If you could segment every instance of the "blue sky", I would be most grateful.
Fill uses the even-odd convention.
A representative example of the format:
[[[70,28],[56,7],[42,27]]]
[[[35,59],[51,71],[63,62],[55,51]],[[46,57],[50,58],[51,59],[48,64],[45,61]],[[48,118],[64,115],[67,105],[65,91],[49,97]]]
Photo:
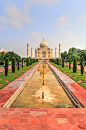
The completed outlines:
[[[61,51],[68,51],[69,47],[74,47],[82,49],[85,49],[86,47],[86,1],[84,0],[16,0],[18,1],[12,0],[0,0],[0,50],[2,47],[7,51],[13,51],[17,53],[23,57],[27,57],[27,44],[28,42],[30,49],[29,47],[30,51],[32,46],[33,48],[33,56],[34,54],[35,48],[37,48],[44,38],[47,43],[48,43],[49,47],[53,48],[55,54],[55,48],[56,46],[58,51],[59,43],[61,44]],[[57,57],[58,56],[58,52],[57,53]]]

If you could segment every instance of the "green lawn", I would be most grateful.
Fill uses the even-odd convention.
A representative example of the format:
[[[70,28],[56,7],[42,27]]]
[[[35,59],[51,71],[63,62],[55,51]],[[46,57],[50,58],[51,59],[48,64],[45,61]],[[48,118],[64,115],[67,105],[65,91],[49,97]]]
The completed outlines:
[[[86,89],[86,73],[85,71],[83,75],[81,75],[81,71],[79,70],[78,69],[76,73],[73,73],[73,69],[71,68],[69,71],[69,67],[66,66],[62,67],[62,65],[58,65],[53,63],[54,66],[62,72],[68,76],[72,79],[79,84],[84,88]],[[52,63],[51,61],[50,63]]]
[[[0,83],[1,85],[0,85],[0,90],[5,87],[6,85],[10,83],[7,83],[7,82],[11,82],[27,71],[28,70],[34,66],[35,65],[39,62],[33,63],[32,65],[28,66],[24,65],[23,68],[21,66],[19,71],[17,70],[17,68],[15,69],[15,73],[12,73],[12,70],[10,70],[8,71],[8,76],[5,76],[5,72],[2,72],[0,73],[0,79],[2,79],[2,80],[0,80]],[[8,81],[6,82],[6,81]]]
[[[0,67],[5,67],[2,65],[0,65]]]

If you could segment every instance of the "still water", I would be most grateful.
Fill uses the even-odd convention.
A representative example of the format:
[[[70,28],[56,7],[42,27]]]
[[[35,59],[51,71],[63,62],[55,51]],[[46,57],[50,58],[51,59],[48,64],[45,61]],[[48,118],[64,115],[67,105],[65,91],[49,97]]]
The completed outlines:
[[[45,62],[42,62],[32,77],[26,85],[22,92],[20,94],[11,107],[14,108],[63,108],[74,107],[74,106],[71,101],[66,94],[62,87],[57,80],[53,74],[53,73]],[[43,83],[43,79],[44,81],[44,86]]]

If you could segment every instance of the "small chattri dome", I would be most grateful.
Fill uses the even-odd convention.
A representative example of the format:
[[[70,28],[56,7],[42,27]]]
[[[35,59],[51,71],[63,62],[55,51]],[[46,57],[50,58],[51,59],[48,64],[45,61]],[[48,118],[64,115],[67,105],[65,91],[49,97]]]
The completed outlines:
[[[40,43],[40,47],[48,47],[48,43],[43,39],[44,40]]]

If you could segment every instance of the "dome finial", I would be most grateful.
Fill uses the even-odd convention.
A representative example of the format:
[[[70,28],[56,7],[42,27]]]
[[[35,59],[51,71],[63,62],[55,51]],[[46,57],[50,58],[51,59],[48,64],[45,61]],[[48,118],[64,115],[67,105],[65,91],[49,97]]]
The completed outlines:
[[[44,41],[44,38],[43,39]]]

